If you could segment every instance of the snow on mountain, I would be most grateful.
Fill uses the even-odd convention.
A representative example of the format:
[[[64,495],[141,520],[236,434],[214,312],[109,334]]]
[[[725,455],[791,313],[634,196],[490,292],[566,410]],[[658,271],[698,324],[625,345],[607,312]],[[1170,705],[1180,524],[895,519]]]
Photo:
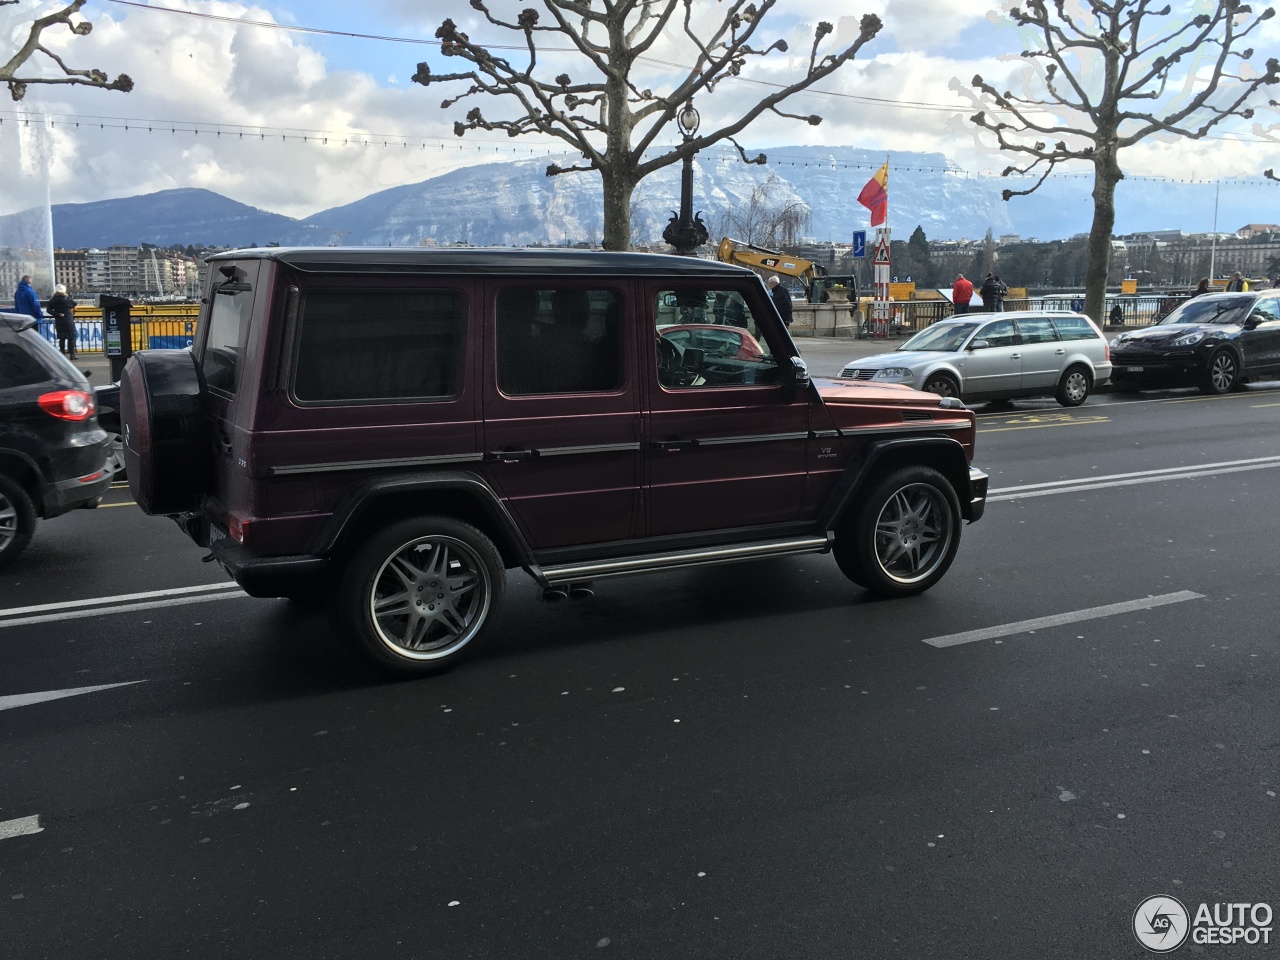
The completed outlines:
[[[415,245],[428,238],[442,244],[509,245],[599,241],[603,232],[599,176],[588,172],[546,177],[548,162],[573,163],[574,157],[541,157],[462,168],[421,182],[382,191],[300,221],[241,204],[208,190],[170,190],[144,196],[53,207],[54,241],[68,248],[142,243],[241,246],[271,243],[317,245]],[[989,227],[996,236],[1009,233],[1049,240],[1088,231],[1092,212],[1089,176],[1052,178],[1031,196],[1002,201],[1003,179],[965,174],[940,154],[902,153],[893,155],[889,188],[889,224],[902,240],[919,224],[930,239],[981,238]],[[770,149],[767,165],[746,164],[730,146],[703,151],[695,160],[694,205],[714,231],[725,212],[746,203],[754,187],[774,177],[770,195],[776,203],[805,202],[812,212],[807,236],[847,243],[853,230],[868,228],[868,212],[856,202],[857,193],[884,160],[883,153],[851,147],[794,146]],[[1133,179],[1119,185],[1116,233],[1156,229],[1210,230],[1212,222],[1214,186]],[[675,163],[641,182],[633,198],[633,241],[656,242],[679,202],[680,165]],[[1221,229],[1256,219],[1257,189],[1230,189],[1231,181],[1223,181],[1218,220]]]

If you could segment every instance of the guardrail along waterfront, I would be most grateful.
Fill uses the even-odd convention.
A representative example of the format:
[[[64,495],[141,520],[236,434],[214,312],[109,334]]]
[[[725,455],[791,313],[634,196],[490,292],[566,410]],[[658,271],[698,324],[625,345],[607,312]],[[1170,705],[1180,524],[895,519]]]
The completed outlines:
[[[131,306],[132,346],[134,350],[153,349],[181,349],[191,346],[194,341],[199,304],[141,304]],[[75,319],[77,331],[77,353],[100,354],[104,352],[102,309],[98,307],[76,306]],[[53,321],[48,319],[39,323],[39,332],[56,347],[57,341]]]

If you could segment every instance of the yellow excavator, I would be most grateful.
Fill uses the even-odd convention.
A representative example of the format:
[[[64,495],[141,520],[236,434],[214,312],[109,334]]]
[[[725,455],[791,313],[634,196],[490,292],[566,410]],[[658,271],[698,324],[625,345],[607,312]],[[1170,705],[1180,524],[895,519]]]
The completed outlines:
[[[720,261],[764,270],[799,279],[804,288],[807,300],[812,303],[821,302],[825,290],[832,281],[828,278],[826,268],[812,261],[727,237],[723,237],[718,247],[717,254]]]

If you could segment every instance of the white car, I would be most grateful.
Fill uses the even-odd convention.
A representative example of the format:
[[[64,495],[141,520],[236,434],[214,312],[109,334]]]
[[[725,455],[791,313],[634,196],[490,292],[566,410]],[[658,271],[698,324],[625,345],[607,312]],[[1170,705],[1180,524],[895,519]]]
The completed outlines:
[[[1077,406],[1085,401],[1093,388],[1109,379],[1112,368],[1108,343],[1094,323],[1084,315],[1063,310],[968,314],[935,323],[906,341],[897,351],[852,361],[841,370],[840,379],[900,384],[969,402],[983,400],[999,401],[1022,397],[1053,396],[1062,406]]]

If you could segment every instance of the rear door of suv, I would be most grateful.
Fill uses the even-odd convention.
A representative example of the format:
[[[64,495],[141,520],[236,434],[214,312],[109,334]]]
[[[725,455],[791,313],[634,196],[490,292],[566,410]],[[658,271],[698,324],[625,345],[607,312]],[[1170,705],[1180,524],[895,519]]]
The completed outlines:
[[[484,284],[485,375],[483,379],[484,474],[504,498],[535,550],[626,540],[642,535],[643,524],[639,503],[641,468],[641,419],[630,283],[609,278],[567,278],[494,281]]]

